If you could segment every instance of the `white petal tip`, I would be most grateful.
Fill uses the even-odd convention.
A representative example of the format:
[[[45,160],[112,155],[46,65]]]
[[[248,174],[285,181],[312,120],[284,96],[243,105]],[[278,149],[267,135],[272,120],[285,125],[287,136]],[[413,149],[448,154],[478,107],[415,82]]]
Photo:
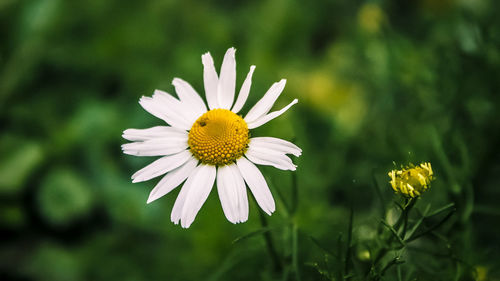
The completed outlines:
[[[208,63],[213,63],[213,59],[210,53],[211,52],[207,52],[202,55],[202,62],[203,64]]]
[[[155,201],[161,197],[157,197],[153,195],[150,195],[148,198],[146,203],[149,204]]]
[[[153,93],[153,97],[160,95],[166,94],[166,92],[158,89],[155,89]]]
[[[245,223],[248,219],[248,217],[241,219],[237,222],[240,223]]]
[[[175,77],[175,79],[174,77],[171,83],[171,84],[175,86],[179,84],[180,82],[180,78]]]
[[[136,183],[144,181],[143,177],[139,176],[138,176],[134,174],[134,175],[131,176],[132,182],[132,183]]]

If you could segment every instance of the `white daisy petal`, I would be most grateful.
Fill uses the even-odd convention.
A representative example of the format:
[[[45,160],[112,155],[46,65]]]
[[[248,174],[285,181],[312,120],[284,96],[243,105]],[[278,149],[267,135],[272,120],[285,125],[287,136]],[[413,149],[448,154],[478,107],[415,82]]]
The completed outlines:
[[[230,47],[225,54],[221,69],[218,83],[217,92],[218,101],[220,108],[226,109],[230,109],[233,103],[234,99],[236,80],[236,72],[235,49]]]
[[[142,97],[139,102],[142,107],[151,114],[158,118],[162,119],[167,123],[174,127],[187,130],[191,127],[186,120],[172,111],[167,107],[161,104],[149,97]]]
[[[301,155],[302,151],[299,147],[292,143],[282,139],[271,137],[255,137],[250,139],[250,146],[255,147],[260,147],[269,149],[281,152],[287,154],[291,154],[297,157]]]
[[[280,110],[279,111],[275,111],[261,117],[254,121],[248,123],[248,127],[249,129],[253,129],[258,127],[262,125],[279,116],[285,112],[292,106],[298,102],[299,101],[295,98],[292,102]]]
[[[200,166],[198,166],[193,170],[189,173],[188,178],[182,187],[177,197],[172,210],[171,215],[171,220],[174,224],[178,224],[180,221],[184,204],[186,200],[186,195],[188,194],[191,187],[192,180],[193,179],[189,180],[196,175],[197,171]]]
[[[233,165],[228,166],[233,170],[233,174],[235,175],[235,183],[236,183],[234,187],[237,191],[238,195],[238,202],[239,216],[237,216],[237,220],[242,223],[248,220],[249,210],[247,193],[245,183],[243,178],[237,166],[233,164]]]
[[[144,129],[128,129],[124,131],[122,137],[130,141],[144,141],[159,138],[163,138],[173,136],[187,136],[187,132],[184,130],[172,127],[166,126],[155,126],[155,127]]]
[[[181,225],[183,228],[187,228],[191,225],[195,218],[199,210],[206,200],[213,186],[216,176],[216,170],[215,166],[202,164],[197,168],[196,173],[189,177],[186,183],[187,185],[190,180],[190,187],[184,203],[182,210],[181,219]]]
[[[195,168],[199,160],[192,158],[181,166],[173,170],[163,177],[154,188],[150,193],[147,202],[148,204],[165,195],[171,191],[183,182]]]
[[[275,203],[273,197],[265,180],[262,174],[256,166],[245,158],[243,156],[237,160],[237,165],[240,172],[255,198],[257,202],[261,209],[269,215],[275,211]]]
[[[153,162],[142,169],[138,171],[133,175],[132,174],[133,183],[145,181],[161,175],[166,173],[182,165],[191,158],[191,151],[186,150],[179,153],[172,155],[165,156]]]
[[[255,69],[255,65],[252,65],[248,74],[241,88],[236,102],[231,110],[232,112],[237,113],[241,110],[245,103],[249,94],[252,82],[252,76]]]
[[[234,178],[231,170],[230,170],[228,165],[217,168],[217,188],[222,207],[225,215],[228,220],[232,223],[237,223],[236,217],[238,210],[238,195],[236,189],[233,188],[234,184]]]
[[[247,114],[244,119],[248,123],[252,122],[268,113],[283,90],[286,83],[286,79],[282,79],[282,80],[273,84],[266,93],[252,108]]]
[[[208,106],[211,110],[219,107],[218,103],[217,98],[218,76],[214,66],[214,62],[209,52],[202,55],[202,61],[204,68],[203,79],[204,77],[204,85]]]
[[[179,78],[174,78],[172,82],[181,101],[186,104],[189,104],[189,109],[193,111],[195,115],[199,116],[207,111],[205,104],[199,95],[189,83]]]
[[[187,125],[187,129],[184,130],[189,130],[194,122],[199,116],[199,114],[193,110],[190,104],[178,100],[171,95],[163,91],[159,90],[155,90],[152,98],[160,104],[167,110],[185,121]]]
[[[219,167],[217,174],[217,187],[219,196],[224,213],[227,219],[231,222],[235,224],[239,222],[245,222],[248,218],[248,201],[244,181],[236,165],[233,164]]]
[[[188,148],[187,136],[184,138],[162,138],[154,139],[142,142],[138,142],[123,144],[122,147],[123,152],[126,154],[138,156],[161,156],[174,154],[182,151]]]
[[[270,149],[258,147],[254,147],[250,146],[245,154],[248,159],[254,163],[262,165],[268,165],[283,170],[288,170],[295,171],[296,167],[293,163],[290,158],[283,153],[278,152]]]

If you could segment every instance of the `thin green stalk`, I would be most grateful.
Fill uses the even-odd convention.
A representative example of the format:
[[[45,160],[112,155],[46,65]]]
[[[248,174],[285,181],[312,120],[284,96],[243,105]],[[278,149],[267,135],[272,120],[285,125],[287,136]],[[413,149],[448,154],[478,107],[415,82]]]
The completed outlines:
[[[276,197],[277,201],[276,207],[280,209],[280,211],[284,211],[283,214],[286,218],[289,218],[291,214],[291,208],[285,199],[285,196],[279,188],[275,187],[272,181],[268,178],[266,178],[266,182],[268,182],[269,186],[273,193],[275,193],[279,196]]]
[[[407,233],[410,238],[422,223],[426,217],[430,209],[430,204],[429,204],[424,211],[422,215],[421,213],[421,218],[417,221],[416,222],[413,226],[410,231],[405,233],[405,236],[402,236],[402,240],[403,238],[404,240]]]
[[[397,230],[396,231],[393,227],[383,220],[382,219],[382,224],[388,228],[393,236],[391,237],[395,237],[401,245],[401,246],[405,246],[405,244],[402,238],[398,235]],[[391,239],[387,241],[389,242],[388,243],[392,242],[392,239]]]
[[[297,281],[301,281],[298,263],[298,230],[297,226],[293,223],[292,230],[292,265],[295,275]]]
[[[398,281],[402,281],[402,275],[401,268],[400,264],[397,264],[397,275]]]
[[[394,265],[400,264],[404,262],[400,260],[399,257],[397,257],[392,260],[385,266],[381,272],[381,276],[385,275],[386,271],[391,267]]]
[[[404,212],[403,228],[400,236],[397,237],[401,237],[403,240],[405,236],[407,231],[408,221],[409,214],[408,212]],[[413,201],[415,201],[414,199]]]
[[[343,275],[344,277],[343,271],[342,273],[343,269],[341,266],[343,261],[342,260],[342,238],[342,234],[340,233],[337,240],[337,253],[338,251],[337,261],[338,263],[336,268],[340,269],[335,271],[337,273],[336,280],[343,280]]]
[[[345,276],[349,276],[351,264],[351,251],[352,253],[351,244],[352,239],[353,221],[353,209],[351,206],[349,221],[348,229],[347,244],[345,259],[345,268],[344,272]],[[347,277],[344,279],[349,280],[350,278],[351,277]]]
[[[376,177],[375,171],[373,169],[372,174],[372,178],[375,188],[376,193],[380,200],[382,216],[383,214],[384,216],[387,212],[385,204],[385,201],[383,197],[381,189]]]
[[[455,209],[451,211],[443,218],[443,219],[434,225],[422,232],[413,236],[413,237],[408,238],[405,242],[408,243],[417,239],[420,237],[425,235],[433,231],[438,228],[443,224],[452,216],[455,211]]]
[[[263,235],[268,253],[272,260],[274,265],[274,271],[277,272],[282,272],[283,270],[283,266],[281,262],[281,260],[275,248],[273,240],[269,231],[263,233]],[[260,217],[260,221],[263,228],[268,228],[267,218],[265,216],[262,212],[259,212]]]
[[[298,184],[297,173],[292,173],[292,192],[290,208],[290,214],[293,216],[295,213],[297,209],[298,205]]]
[[[327,248],[323,245],[317,239],[312,236],[309,236],[309,237],[314,244],[323,251],[327,254],[335,258],[338,258],[338,255],[329,249]]]
[[[394,225],[393,227],[398,230],[402,223],[404,223],[405,219],[407,220],[408,216],[410,211],[416,203],[417,201],[416,199],[412,198],[408,199],[407,197],[405,200],[405,204],[402,209],[402,213],[398,220]]]
[[[411,198],[405,200],[405,204],[402,209],[402,213],[397,222],[391,227],[387,224],[392,235],[387,239],[386,244],[388,246],[385,246],[379,251],[372,264],[373,269],[391,249],[390,244],[392,243],[394,236],[398,237],[400,241],[399,241],[404,247],[404,242],[402,241],[397,233],[402,223],[407,220],[410,211],[416,203],[416,199]],[[369,274],[369,270],[366,274]],[[404,241],[407,242],[409,241]]]

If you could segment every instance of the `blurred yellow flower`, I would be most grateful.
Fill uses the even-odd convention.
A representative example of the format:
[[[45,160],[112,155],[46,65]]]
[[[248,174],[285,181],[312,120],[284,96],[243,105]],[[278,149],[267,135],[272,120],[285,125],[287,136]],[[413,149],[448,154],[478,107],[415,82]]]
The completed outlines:
[[[474,267],[475,271],[476,278],[475,280],[479,281],[483,281],[488,280],[488,268],[485,266],[479,265]]]
[[[393,189],[398,193],[400,193],[405,196],[414,198],[419,196],[430,187],[430,183],[434,178],[432,168],[430,162],[422,163],[418,166],[415,166],[412,164],[400,170],[391,170],[388,174],[391,179],[390,183]]]
[[[363,250],[358,252],[358,258],[362,261],[370,261],[370,256],[371,258],[370,252],[367,250]]]
[[[298,75],[292,79],[296,82],[298,92],[303,95],[303,100],[317,112],[323,114],[327,118],[335,123],[337,129],[341,130],[344,134],[353,135],[358,131],[363,123],[368,106],[366,100],[363,89],[360,85],[350,81],[341,78],[336,75],[335,71],[331,71],[325,68],[307,73],[296,74]]]
[[[363,5],[359,11],[358,16],[358,22],[361,28],[366,31],[370,33],[374,33],[378,32],[385,18],[384,14],[381,8],[377,4],[370,3]]]

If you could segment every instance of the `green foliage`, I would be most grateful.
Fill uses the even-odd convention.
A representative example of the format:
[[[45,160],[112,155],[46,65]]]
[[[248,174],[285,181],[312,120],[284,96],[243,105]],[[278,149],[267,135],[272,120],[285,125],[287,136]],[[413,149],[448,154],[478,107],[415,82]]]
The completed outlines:
[[[78,175],[71,171],[65,170],[54,170],[47,177],[40,186],[40,190],[38,194],[38,203],[41,215],[49,222],[55,224],[66,224],[71,221],[86,214],[92,208],[92,195],[87,183],[80,179]]]
[[[2,193],[14,193],[20,189],[25,183],[27,176],[42,163],[43,153],[42,147],[36,143],[19,140],[12,137],[6,136],[0,140],[1,146],[2,162],[0,162],[0,189]]]
[[[0,246],[0,280],[12,280],[399,280],[500,280],[499,218],[500,96],[500,30],[499,3],[493,0],[339,1],[166,1],[35,0],[29,1],[0,1],[0,230],[4,237]],[[186,230],[170,223],[170,213],[179,189],[148,205],[146,199],[157,180],[132,185],[130,175],[150,162],[152,158],[123,155],[120,149],[122,130],[162,125],[162,121],[147,114],[137,103],[141,95],[151,95],[156,88],[173,93],[172,78],[181,77],[203,94],[201,54],[210,50],[218,66],[227,47],[237,47],[237,85],[241,85],[251,64],[257,65],[250,94],[242,113],[246,113],[274,82],[286,77],[287,85],[275,109],[298,97],[299,104],[279,118],[251,132],[255,136],[273,136],[293,141],[303,149],[303,155],[293,161],[299,166],[294,174],[261,166],[276,201],[277,211],[270,217],[261,216],[257,204],[251,200],[249,222],[233,225],[225,220],[216,191],[212,193],[191,227]],[[420,199],[408,203],[394,196],[386,173],[395,166],[431,161],[436,179]]]

